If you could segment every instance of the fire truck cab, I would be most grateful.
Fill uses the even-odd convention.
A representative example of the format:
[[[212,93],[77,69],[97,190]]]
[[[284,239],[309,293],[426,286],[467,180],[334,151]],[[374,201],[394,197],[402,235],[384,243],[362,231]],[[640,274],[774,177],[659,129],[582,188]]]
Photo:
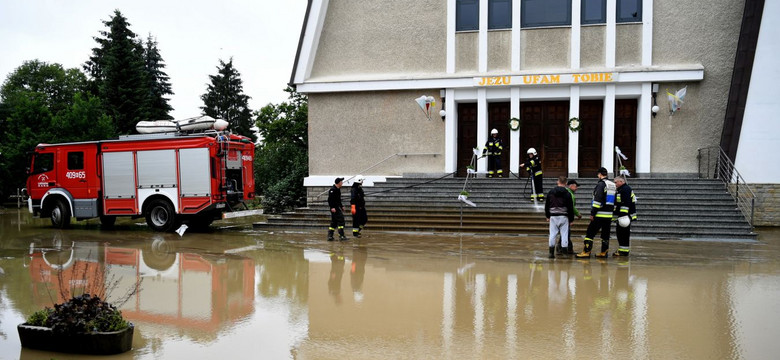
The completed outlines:
[[[145,217],[148,225],[156,231],[173,231],[183,222],[198,227],[207,227],[213,220],[221,218],[222,212],[231,211],[244,201],[254,198],[254,183],[253,170],[254,144],[248,137],[212,131],[208,133],[190,134],[167,133],[124,136],[114,140],[56,144],[38,144],[33,154],[26,186],[29,212],[42,217],[50,217],[53,227],[62,228],[69,226],[71,217],[81,220],[99,217],[102,225],[113,226],[117,216]]]

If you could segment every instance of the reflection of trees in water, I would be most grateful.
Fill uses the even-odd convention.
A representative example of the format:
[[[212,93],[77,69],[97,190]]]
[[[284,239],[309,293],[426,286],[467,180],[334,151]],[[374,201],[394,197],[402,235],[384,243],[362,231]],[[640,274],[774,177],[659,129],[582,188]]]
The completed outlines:
[[[256,259],[260,269],[260,276],[258,288],[259,293],[264,297],[276,297],[283,296],[288,299],[293,300],[301,304],[305,304],[308,300],[308,275],[309,270],[308,261],[304,259],[303,248],[291,248],[275,249],[267,244],[264,251],[257,252]]]

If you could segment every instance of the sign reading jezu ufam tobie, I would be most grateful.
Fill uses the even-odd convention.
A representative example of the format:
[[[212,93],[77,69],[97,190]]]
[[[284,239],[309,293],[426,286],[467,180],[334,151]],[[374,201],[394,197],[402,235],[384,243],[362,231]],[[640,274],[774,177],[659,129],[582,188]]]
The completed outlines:
[[[546,74],[530,75],[500,76],[474,77],[474,85],[482,87],[493,86],[507,86],[511,85],[518,86],[522,86],[564,84],[576,84],[609,83],[617,81],[618,74],[610,72],[601,72],[597,73],[584,73],[562,74]]]

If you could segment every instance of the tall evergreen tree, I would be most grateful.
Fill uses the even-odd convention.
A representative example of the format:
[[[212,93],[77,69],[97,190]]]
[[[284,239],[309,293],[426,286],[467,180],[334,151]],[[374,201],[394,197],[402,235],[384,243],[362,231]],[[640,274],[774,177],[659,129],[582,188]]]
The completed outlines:
[[[148,87],[151,98],[150,109],[152,119],[173,119],[168,113],[174,109],[168,103],[169,99],[164,96],[169,95],[173,95],[172,87],[169,81],[169,77],[164,71],[165,65],[157,47],[157,41],[149,34],[145,43],[144,54],[145,67],[148,77]]]
[[[252,113],[248,106],[249,96],[243,94],[243,87],[239,72],[233,67],[232,58],[226,63],[220,59],[218,69],[217,75],[209,75],[211,82],[207,87],[207,92],[200,97],[205,104],[201,108],[204,114],[216,118],[224,119],[230,123],[230,129],[235,133],[246,136],[252,137],[252,132],[249,130],[252,125]]]
[[[128,134],[135,131],[135,125],[138,121],[151,119],[151,95],[149,91],[149,77],[145,67],[143,44],[129,28],[130,24],[119,10],[115,10],[114,15],[109,21],[102,21],[109,31],[100,31],[101,37],[94,38],[98,44],[89,60],[84,66],[93,83],[91,87],[102,100],[110,115],[114,118],[117,131],[121,134]]]

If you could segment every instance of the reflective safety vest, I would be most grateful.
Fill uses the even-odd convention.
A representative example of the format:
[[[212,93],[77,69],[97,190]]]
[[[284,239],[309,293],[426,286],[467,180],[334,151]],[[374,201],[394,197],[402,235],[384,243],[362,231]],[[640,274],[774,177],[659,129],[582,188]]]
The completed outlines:
[[[526,162],[526,169],[534,176],[540,176],[543,174],[541,164],[541,162],[538,156],[539,155],[535,155]]]
[[[616,219],[621,216],[629,216],[633,220],[637,220],[636,207],[636,198],[634,193],[631,187],[625,184],[617,189],[616,204],[614,211],[613,219]]]
[[[493,139],[492,134],[486,143],[485,147],[483,150],[483,155],[489,155],[487,156],[495,155],[497,156],[502,154],[503,146],[501,139],[497,137]]]
[[[612,217],[616,200],[616,194],[617,192],[615,183],[605,179],[601,179],[597,184],[594,190],[592,203],[591,216],[611,219]]]

